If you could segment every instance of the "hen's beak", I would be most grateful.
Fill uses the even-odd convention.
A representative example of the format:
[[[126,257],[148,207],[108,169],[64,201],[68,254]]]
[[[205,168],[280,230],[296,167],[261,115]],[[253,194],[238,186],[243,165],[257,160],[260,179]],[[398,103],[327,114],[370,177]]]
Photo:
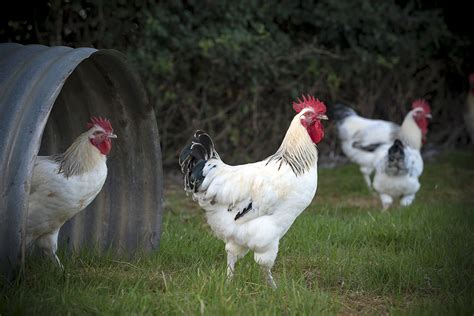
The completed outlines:
[[[319,115],[318,118],[318,119],[323,120],[328,120],[328,117],[326,115],[322,114],[323,115]]]
[[[115,138],[113,139],[117,138],[117,135],[112,133],[107,135],[109,139],[110,138]]]
[[[432,119],[432,115],[430,114],[425,114],[425,117],[429,119]]]

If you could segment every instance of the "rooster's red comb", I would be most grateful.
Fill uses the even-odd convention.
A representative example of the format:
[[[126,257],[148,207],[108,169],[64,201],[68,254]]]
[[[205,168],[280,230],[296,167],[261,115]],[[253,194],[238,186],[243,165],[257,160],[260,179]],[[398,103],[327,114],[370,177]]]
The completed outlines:
[[[96,125],[99,126],[104,129],[104,131],[108,133],[112,133],[113,131],[113,129],[109,120],[105,118],[92,116],[90,119],[90,121],[91,122],[87,123],[86,128],[90,129]]]
[[[421,108],[424,112],[428,114],[431,113],[431,109],[429,104],[426,100],[422,99],[417,99],[419,100],[415,100],[412,104],[412,109],[419,108]]]
[[[317,99],[316,100],[314,96],[307,95],[307,96],[302,95],[302,100],[298,98],[298,104],[297,102],[293,102],[293,108],[297,113],[301,112],[304,108],[313,108],[315,112],[319,114],[323,114],[326,112],[326,108],[325,104]]]

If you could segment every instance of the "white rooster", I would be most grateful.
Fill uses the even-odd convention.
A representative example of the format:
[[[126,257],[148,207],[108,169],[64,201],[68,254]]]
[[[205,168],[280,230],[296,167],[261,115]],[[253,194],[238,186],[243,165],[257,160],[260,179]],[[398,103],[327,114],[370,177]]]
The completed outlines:
[[[106,156],[111,150],[111,138],[116,138],[111,125],[107,119],[93,117],[87,126],[88,130],[79,136],[64,153],[51,156],[38,156],[34,166],[30,191],[26,230],[26,245],[30,246],[34,242],[62,269],[64,269],[56,253],[59,230],[64,223],[89,205],[101,190],[105,182],[107,175]]]
[[[209,135],[201,131],[196,132],[191,143],[184,148],[180,155],[179,161],[184,177],[185,190],[191,193],[193,197],[206,212],[207,221],[216,236],[225,242],[225,249],[227,253],[227,277],[232,278],[235,263],[251,249],[254,253],[254,259],[264,270],[267,280],[272,287],[277,287],[270,272],[278,253],[279,241],[285,234],[299,214],[311,203],[317,188],[317,170],[318,152],[316,146],[324,137],[324,129],[320,120],[327,120],[325,104],[310,96],[292,105],[297,113],[292,121],[280,147],[275,154],[262,161],[243,165],[231,166],[224,163],[220,158]]]
[[[424,100],[417,100],[412,103],[412,109],[406,116],[401,126],[389,121],[369,119],[360,116],[351,108],[340,103],[333,106],[334,116],[337,126],[338,135],[341,142],[342,150],[349,159],[360,166],[360,170],[369,189],[372,190],[372,183],[371,176],[375,167],[375,160],[378,155],[377,150],[384,145],[391,145],[395,139],[399,138],[406,142],[413,144],[417,143],[417,140],[420,136],[424,141],[426,136],[428,123],[428,118],[431,118],[431,110],[429,104]],[[421,147],[421,141],[419,145],[415,145],[419,151]]]

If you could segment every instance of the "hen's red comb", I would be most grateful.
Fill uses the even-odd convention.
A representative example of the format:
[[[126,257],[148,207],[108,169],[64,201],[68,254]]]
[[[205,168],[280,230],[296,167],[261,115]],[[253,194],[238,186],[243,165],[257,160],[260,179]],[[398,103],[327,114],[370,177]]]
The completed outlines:
[[[112,133],[113,131],[113,129],[109,120],[105,118],[99,117],[94,117],[94,116],[90,118],[91,122],[87,123],[86,128],[90,129],[96,125],[99,126],[104,129],[104,131],[108,133]]]
[[[298,104],[297,102],[293,102],[293,108],[297,113],[301,112],[304,108],[313,108],[316,113],[320,114],[320,113],[324,114],[326,112],[326,108],[325,104],[314,97],[309,95],[307,96],[302,95],[303,100],[302,100],[298,98]]]
[[[412,109],[419,108],[421,108],[426,114],[431,113],[431,110],[429,104],[426,100],[422,99],[417,99],[419,100],[415,100],[412,104]]]

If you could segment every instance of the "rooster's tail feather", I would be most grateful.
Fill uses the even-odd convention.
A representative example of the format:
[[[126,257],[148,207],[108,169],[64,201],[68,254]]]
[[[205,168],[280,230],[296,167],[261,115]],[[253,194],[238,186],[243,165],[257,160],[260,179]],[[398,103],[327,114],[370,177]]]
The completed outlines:
[[[337,103],[330,107],[329,109],[331,113],[330,114],[330,118],[334,120],[337,123],[341,123],[345,120],[344,119],[350,116],[357,115],[357,114],[352,108],[347,105],[341,103]]]
[[[221,159],[215,149],[214,144],[210,136],[204,132],[199,130],[196,131],[190,144],[184,147],[179,156],[179,162],[181,170],[184,175],[184,180],[185,190],[188,192],[196,192],[204,179],[203,170],[208,160],[212,158]]]

